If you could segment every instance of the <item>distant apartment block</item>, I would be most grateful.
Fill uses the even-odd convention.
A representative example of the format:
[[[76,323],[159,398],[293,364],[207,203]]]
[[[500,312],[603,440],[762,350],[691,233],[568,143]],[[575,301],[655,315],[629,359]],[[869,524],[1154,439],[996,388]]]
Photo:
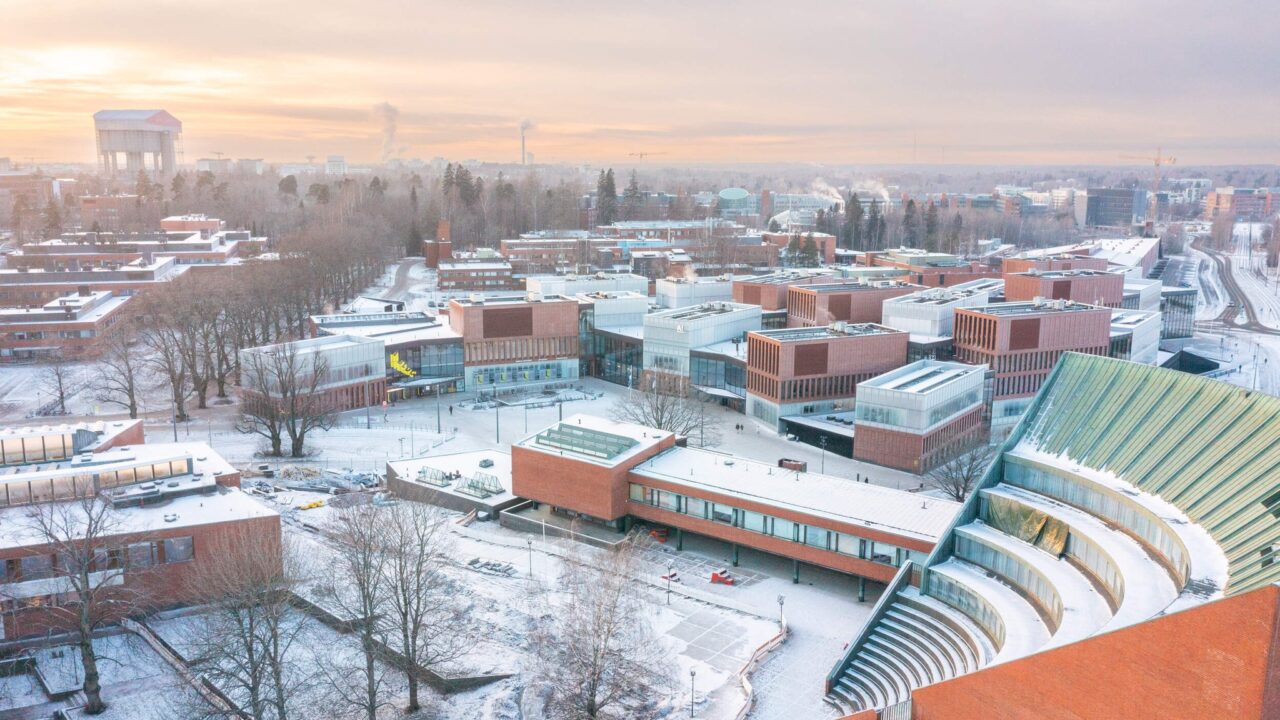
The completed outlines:
[[[465,262],[452,261],[438,263],[438,288],[445,292],[487,292],[516,290],[520,286],[513,277],[511,264],[503,260],[491,260],[487,261]]]

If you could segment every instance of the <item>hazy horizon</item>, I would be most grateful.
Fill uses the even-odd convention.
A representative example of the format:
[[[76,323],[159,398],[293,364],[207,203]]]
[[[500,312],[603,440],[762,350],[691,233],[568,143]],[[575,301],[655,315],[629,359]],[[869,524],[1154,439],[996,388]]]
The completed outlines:
[[[402,157],[519,161],[519,123],[532,120],[528,146],[538,162],[625,163],[646,152],[648,165],[698,164],[1141,165],[1121,155],[1150,155],[1158,145],[1184,165],[1273,164],[1280,158],[1278,64],[1270,48],[1278,21],[1242,4],[1065,2],[1013,5],[981,0],[960,6],[906,2],[873,6],[811,2],[647,3],[644,7],[582,2],[546,2],[533,6],[500,0],[477,7],[406,5],[386,0],[255,3],[240,0],[167,4],[135,0],[101,3],[74,1],[8,6],[0,41],[0,155],[46,162],[94,162],[92,113],[107,108],[163,108],[183,121],[186,162],[216,154],[289,162],[339,153],[355,164]]]

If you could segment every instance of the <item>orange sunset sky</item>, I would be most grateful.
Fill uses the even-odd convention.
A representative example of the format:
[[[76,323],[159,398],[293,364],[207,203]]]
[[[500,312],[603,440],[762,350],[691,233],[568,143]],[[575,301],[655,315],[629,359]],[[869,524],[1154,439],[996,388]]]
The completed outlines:
[[[398,110],[395,151],[400,157],[517,160],[519,121],[533,119],[528,146],[540,162],[607,162],[637,151],[660,153],[661,162],[998,163],[1131,163],[1118,157],[1165,147],[1189,163],[1273,163],[1280,159],[1280,21],[1264,4],[1118,1],[960,2],[663,1],[643,2],[342,0],[164,1],[0,0],[0,157],[93,162],[92,112],[106,108],[165,108],[183,121],[186,161],[220,152],[275,161],[344,153],[351,162],[373,162],[382,155],[382,122],[374,107],[387,102]]]

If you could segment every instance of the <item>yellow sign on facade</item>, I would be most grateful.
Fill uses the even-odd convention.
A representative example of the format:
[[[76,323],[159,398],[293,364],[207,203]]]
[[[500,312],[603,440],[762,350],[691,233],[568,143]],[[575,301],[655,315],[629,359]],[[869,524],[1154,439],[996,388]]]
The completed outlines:
[[[417,373],[401,360],[398,352],[390,354],[389,363],[392,368],[406,377],[414,377]]]

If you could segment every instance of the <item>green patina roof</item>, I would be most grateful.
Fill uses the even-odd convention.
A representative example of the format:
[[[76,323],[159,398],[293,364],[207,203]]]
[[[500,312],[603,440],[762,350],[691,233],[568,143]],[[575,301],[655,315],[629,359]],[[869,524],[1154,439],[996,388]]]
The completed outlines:
[[[1280,580],[1280,398],[1185,373],[1101,357],[1071,353],[1064,356],[1023,424],[1024,436],[1049,454],[1064,454],[1085,466],[1114,473],[1118,477],[1179,507],[1213,536],[1228,557],[1230,577],[1227,593],[1233,595]]]

